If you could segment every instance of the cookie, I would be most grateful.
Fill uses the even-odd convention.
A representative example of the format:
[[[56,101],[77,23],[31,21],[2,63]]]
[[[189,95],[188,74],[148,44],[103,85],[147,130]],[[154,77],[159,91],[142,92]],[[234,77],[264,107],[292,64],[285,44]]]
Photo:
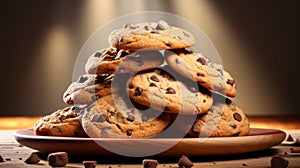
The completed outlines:
[[[151,107],[160,111],[162,110],[165,112],[173,113],[192,114],[202,114],[207,112],[211,106],[212,100],[210,92],[196,83],[187,79],[184,84],[181,80],[176,79],[167,71],[158,68],[146,71],[142,71],[134,75],[133,77],[129,79],[127,89],[128,94],[131,99],[136,102],[146,106]]]
[[[178,49],[180,50],[165,51],[165,59],[169,66],[179,73],[188,78],[197,81],[201,85],[206,88],[212,90],[230,97],[236,97],[236,86],[235,81],[229,73],[225,71],[222,65],[214,63],[207,57],[193,52],[185,49]]]
[[[113,75],[104,74],[100,75],[92,74],[86,74],[79,77],[78,81],[72,83],[63,94],[63,101],[68,104],[72,105],[77,104],[82,105],[86,104],[87,105],[92,103],[101,97],[106,95],[111,94],[112,90],[111,86],[111,82],[113,78]]]
[[[150,111],[144,112],[138,108],[132,105],[129,98],[126,99],[122,97],[117,96],[113,98],[113,95],[108,95],[101,98],[94,103],[83,111],[82,124],[84,129],[89,137],[96,138],[114,138],[118,137],[125,138],[138,138],[155,136],[164,130],[169,124],[171,122],[169,114],[160,113],[152,109]]]
[[[109,37],[109,41],[110,45],[119,49],[131,50],[150,49],[174,49],[190,47],[195,43],[195,39],[191,33],[184,29],[168,25],[169,24],[162,20],[158,22],[149,22],[134,24],[126,24],[121,29],[117,29],[110,33]]]
[[[209,137],[207,136],[213,137],[236,136],[241,136],[248,135],[250,130],[249,123],[247,118],[242,109],[240,108],[234,103],[231,100],[223,98],[219,99],[214,97],[214,102],[210,110],[206,114],[198,116],[190,131],[189,130],[188,136],[193,137]]]
[[[116,72],[121,73],[127,73],[145,70],[157,67],[164,63],[164,58],[162,54],[158,51],[153,50],[147,51],[143,50],[137,51],[132,51],[113,48],[115,47],[110,47],[97,52],[96,52],[88,58],[85,68],[86,73],[93,74],[112,74]]]
[[[50,114],[43,117],[35,124],[34,128],[34,132],[36,135],[53,136],[75,137],[85,137],[86,135],[79,121],[80,119],[79,110],[81,109],[74,106],[72,107],[67,107],[63,109],[60,109]]]

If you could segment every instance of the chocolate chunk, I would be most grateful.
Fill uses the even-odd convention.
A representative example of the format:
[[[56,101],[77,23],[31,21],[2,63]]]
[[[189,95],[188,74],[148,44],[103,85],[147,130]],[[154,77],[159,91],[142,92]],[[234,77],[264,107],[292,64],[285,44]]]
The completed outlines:
[[[206,60],[203,58],[199,57],[196,61],[202,64],[202,65],[206,65]]]
[[[290,142],[293,142],[294,141],[293,137],[289,134],[286,140],[286,141]]]
[[[142,161],[143,167],[144,168],[156,168],[158,165],[158,161],[157,160],[149,159],[145,159]]]
[[[83,164],[85,168],[95,168],[97,164],[97,161],[83,161],[82,164]]]
[[[133,122],[135,119],[136,118],[132,115],[128,115],[128,117],[126,119],[131,122]]]
[[[290,162],[281,156],[277,155],[278,156],[273,156],[271,160],[271,168],[287,168],[289,163]]]
[[[152,83],[150,83],[149,87],[156,87],[156,84]]]
[[[232,86],[234,85],[235,81],[232,79],[228,79],[226,83]]]
[[[143,91],[144,90],[138,87],[135,89],[134,96],[140,96],[142,93]]]
[[[81,75],[78,81],[79,83],[83,83],[88,80],[88,77],[82,76]]]
[[[233,114],[233,117],[235,120],[240,122],[241,120],[242,122],[242,118],[240,114],[236,112]]]
[[[100,52],[95,52],[93,56],[96,57],[101,57],[102,55],[102,53]]]
[[[178,165],[180,168],[189,168],[193,167],[193,163],[188,159],[189,158],[184,155],[183,154],[179,160]]]
[[[149,78],[153,81],[158,82],[159,82],[159,80],[157,76],[153,75]]]
[[[102,114],[97,113],[94,115],[93,116],[91,120],[92,122],[96,122],[101,123],[107,121],[107,117]]]
[[[127,130],[126,133],[127,136],[131,136],[133,131],[134,130]]]
[[[0,155],[0,162],[4,162],[4,158]]]
[[[24,162],[28,164],[34,164],[40,162],[40,159],[36,152],[35,152],[31,153],[31,154]]]
[[[62,167],[68,164],[68,154],[65,152],[53,152],[55,153],[50,153],[47,158],[48,164],[53,167]]]
[[[204,73],[200,72],[196,72],[198,73],[195,75],[200,76],[204,77]]]
[[[174,90],[172,87],[169,87],[166,89],[166,93],[169,94],[176,94],[175,88]]]

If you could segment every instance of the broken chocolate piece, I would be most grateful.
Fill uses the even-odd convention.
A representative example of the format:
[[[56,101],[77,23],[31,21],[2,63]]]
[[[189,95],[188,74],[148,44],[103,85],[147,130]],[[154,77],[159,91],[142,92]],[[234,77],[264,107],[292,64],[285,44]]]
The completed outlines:
[[[189,168],[193,167],[193,163],[188,159],[189,158],[184,155],[183,154],[179,160],[178,165],[180,168]]]
[[[156,168],[158,165],[158,161],[157,160],[149,159],[145,159],[142,161],[143,167],[144,168]]]
[[[232,86],[234,85],[235,81],[232,79],[228,79],[226,83]]]
[[[31,153],[31,154],[24,162],[28,164],[34,164],[40,162],[40,159],[36,152],[35,152]]]
[[[83,164],[85,168],[95,168],[97,164],[97,161],[83,161]]]
[[[290,162],[283,157],[278,155],[277,156],[273,156],[271,160],[271,168],[287,168],[289,163]]]
[[[53,152],[55,153],[50,153],[47,158],[48,164],[53,167],[62,167],[68,164],[68,154],[65,152]]]
[[[200,59],[199,57],[196,61],[202,64],[202,65],[206,65],[206,60],[205,59],[200,57]]]

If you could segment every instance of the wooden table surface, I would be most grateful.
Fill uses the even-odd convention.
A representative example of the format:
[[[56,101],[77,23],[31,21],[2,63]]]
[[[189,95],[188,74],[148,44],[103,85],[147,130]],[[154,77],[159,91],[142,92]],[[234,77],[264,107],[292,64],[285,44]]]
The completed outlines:
[[[194,167],[266,167],[264,168],[270,167],[270,163],[272,156],[280,154],[284,156],[289,162],[289,168],[300,167],[300,153],[291,153],[291,149],[300,150],[300,147],[289,145],[285,140],[284,143],[266,150],[256,152],[232,155],[197,157],[190,157],[190,160],[194,163]],[[7,168],[14,168],[25,167],[35,168],[50,167],[46,160],[48,154],[40,153],[41,161],[37,164],[26,164],[24,162],[32,152],[35,152],[35,150],[19,145],[15,140],[14,135],[16,129],[30,128],[36,122],[39,117],[35,118],[20,117],[16,118],[0,118],[0,155],[4,158],[4,162],[0,162],[0,167]],[[108,158],[103,158],[103,156],[69,156],[70,163],[68,163],[66,167],[73,168],[80,168],[84,167],[81,161],[88,160],[97,160],[97,167],[110,168],[108,167],[117,168],[131,168],[142,167],[142,160],[146,158],[126,158],[122,157]],[[255,127],[266,127],[284,130],[286,133],[291,135],[295,138],[300,138],[300,123],[291,118],[289,123],[284,126],[284,122],[278,122],[284,119],[258,118],[250,118]],[[159,168],[172,167],[174,168],[178,167],[177,163],[179,158],[155,158],[147,157],[151,159],[157,159],[159,163]],[[10,123],[10,125],[2,126],[6,123]]]

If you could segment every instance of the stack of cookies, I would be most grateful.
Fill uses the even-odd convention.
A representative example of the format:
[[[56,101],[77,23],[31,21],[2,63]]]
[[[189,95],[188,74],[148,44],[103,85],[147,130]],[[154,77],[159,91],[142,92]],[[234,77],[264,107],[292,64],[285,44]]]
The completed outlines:
[[[189,128],[184,133],[186,137],[197,137],[205,135],[210,137],[231,136],[241,136],[249,134],[249,124],[247,118],[241,109],[229,99],[236,96],[236,84],[230,73],[224,70],[223,66],[213,62],[206,56],[193,51],[189,48],[195,43],[195,39],[191,33],[181,28],[169,25],[164,21],[133,24],[127,24],[122,27],[111,32],[108,39],[110,47],[99,50],[88,58],[85,68],[86,73],[79,77],[78,81],[72,83],[63,94],[63,100],[68,106],[42,118],[36,123],[34,130],[37,135],[66,136],[84,136],[102,138],[130,137],[134,138],[155,137],[170,127],[179,115],[184,116],[193,116],[191,121],[180,123],[180,127]]]

